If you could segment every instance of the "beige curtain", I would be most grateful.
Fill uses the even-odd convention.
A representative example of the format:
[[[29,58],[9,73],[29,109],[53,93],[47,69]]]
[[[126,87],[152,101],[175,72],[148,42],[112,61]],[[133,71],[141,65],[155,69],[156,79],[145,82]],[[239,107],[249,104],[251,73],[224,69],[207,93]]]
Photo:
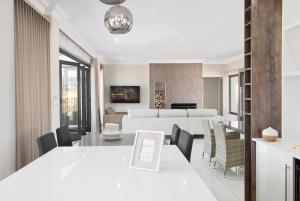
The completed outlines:
[[[104,116],[105,112],[104,105],[104,68],[103,64],[100,64],[99,73],[99,86],[100,84],[99,89],[100,93],[99,95],[100,101],[99,105],[100,103],[100,131],[103,127],[104,123],[103,124],[104,120]]]
[[[37,138],[45,133],[50,131],[51,127],[51,115],[50,72],[50,25],[48,21],[40,15],[22,0],[15,0],[15,62],[16,84],[16,112],[17,158],[16,165],[18,170],[19,169],[32,161],[36,158],[38,153],[36,141]]]
[[[91,58],[91,67],[94,72],[95,79],[94,77],[95,83],[95,100],[96,118],[96,132],[99,133],[101,132],[101,121],[100,100],[100,66],[97,59],[93,58],[92,60]]]

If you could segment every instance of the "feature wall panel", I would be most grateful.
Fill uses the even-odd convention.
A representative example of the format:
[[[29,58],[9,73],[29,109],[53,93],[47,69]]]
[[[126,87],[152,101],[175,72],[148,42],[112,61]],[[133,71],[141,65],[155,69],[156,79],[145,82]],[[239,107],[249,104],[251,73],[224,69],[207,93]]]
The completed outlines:
[[[198,63],[192,63],[160,64],[154,63],[156,64],[150,64],[149,69],[149,76],[150,98],[150,108],[155,108],[155,91],[154,87],[156,82],[166,82],[166,108],[171,108],[171,103],[197,103],[198,108],[202,108],[203,98],[203,87],[202,68],[202,64]]]

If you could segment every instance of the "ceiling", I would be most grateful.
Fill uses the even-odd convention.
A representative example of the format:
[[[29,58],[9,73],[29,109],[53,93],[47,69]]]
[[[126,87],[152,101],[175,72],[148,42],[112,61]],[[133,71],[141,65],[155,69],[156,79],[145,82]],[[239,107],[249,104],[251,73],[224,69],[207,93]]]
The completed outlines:
[[[243,51],[243,1],[239,0],[128,0],[123,5],[127,7],[132,13],[134,17],[134,26],[132,30],[129,34],[121,35],[113,35],[108,32],[104,25],[104,16],[109,7],[98,0],[47,0],[52,4],[57,4],[63,11],[66,16],[67,23],[91,46],[101,55],[107,63],[138,63],[172,61],[197,61],[208,62],[224,60],[231,57],[241,54]]]

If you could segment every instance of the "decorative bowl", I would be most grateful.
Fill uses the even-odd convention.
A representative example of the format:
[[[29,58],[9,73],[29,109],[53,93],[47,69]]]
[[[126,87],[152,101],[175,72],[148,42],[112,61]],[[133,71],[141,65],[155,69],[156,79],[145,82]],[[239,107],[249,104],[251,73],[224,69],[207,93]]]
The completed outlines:
[[[262,133],[262,135],[265,141],[272,142],[273,142],[277,141],[278,137],[278,131],[270,127],[265,129],[264,129]]]
[[[277,141],[278,137],[278,136],[267,135],[263,135],[264,140],[269,142],[273,142]]]

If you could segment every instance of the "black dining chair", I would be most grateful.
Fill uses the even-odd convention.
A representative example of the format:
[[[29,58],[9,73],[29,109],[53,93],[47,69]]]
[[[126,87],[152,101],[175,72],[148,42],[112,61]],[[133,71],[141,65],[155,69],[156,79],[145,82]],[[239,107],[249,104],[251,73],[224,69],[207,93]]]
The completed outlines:
[[[54,133],[53,132],[49,132],[51,133],[48,133],[42,136],[37,139],[38,148],[39,152],[39,156],[41,156],[45,154],[53,149],[57,147],[57,144]]]
[[[178,142],[181,130],[180,127],[176,124],[174,124],[172,128],[172,133],[170,141],[170,145],[178,145]]]
[[[61,127],[56,129],[57,138],[58,146],[72,146],[72,141],[69,131],[68,126],[63,126]]]
[[[178,145],[177,145],[180,150],[189,162],[190,162],[191,154],[193,143],[193,136],[189,133],[187,131],[181,130],[178,142]]]
[[[81,134],[74,133],[70,133],[69,131],[69,135],[72,141],[77,141],[81,140]]]

